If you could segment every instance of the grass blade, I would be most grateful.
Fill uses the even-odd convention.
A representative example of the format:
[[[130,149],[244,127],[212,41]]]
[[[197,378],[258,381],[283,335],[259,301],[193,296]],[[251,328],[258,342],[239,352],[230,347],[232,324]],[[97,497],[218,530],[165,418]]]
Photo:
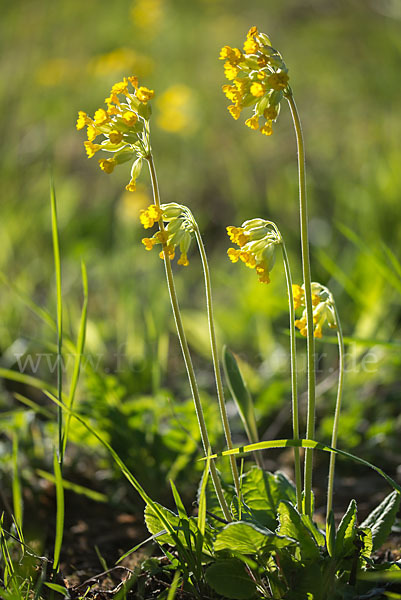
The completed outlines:
[[[74,400],[80,372],[83,353],[84,352],[86,333],[88,299],[88,282],[85,264],[81,262],[83,293],[84,297],[80,321],[73,372],[67,404],[67,405],[71,410],[73,408]],[[63,437],[63,451],[62,455],[64,456],[68,439],[68,435],[71,417],[68,413]]]
[[[217,454],[211,455],[210,459],[231,455],[240,454],[262,450],[275,448],[294,447],[300,447],[319,450],[334,453],[370,468],[374,470],[381,476],[396,490],[401,493],[401,486],[398,484],[380,468],[367,461],[348,452],[334,448],[313,440],[307,439],[301,439],[297,440],[291,439],[280,439],[256,443],[239,447],[231,450],[227,450]],[[198,460],[204,461],[207,458],[202,458]]]
[[[55,190],[53,177],[51,175],[50,190],[51,216],[53,247],[56,285],[57,313],[57,320],[56,318],[57,327],[57,396],[61,403],[62,399],[62,307],[61,276],[60,250],[57,217],[57,212]],[[58,408],[58,459],[61,465],[63,461],[63,409],[61,404]]]
[[[14,516],[17,527],[17,531],[22,529],[22,523],[23,505],[20,480],[18,468],[18,438],[17,433],[14,432],[13,437],[12,455],[13,475],[12,488],[13,504]]]
[[[80,495],[86,496],[92,500],[99,502],[107,502],[107,496],[99,492],[66,480],[63,477],[62,483],[64,489],[68,489]],[[36,474],[50,482],[54,484],[56,483],[56,479],[54,475],[40,469],[35,469]]]
[[[58,572],[60,560],[60,556],[62,544],[64,527],[64,495],[63,482],[61,468],[56,452],[55,452],[53,461],[54,469],[56,492],[56,529],[54,549],[54,554],[53,571]]]
[[[167,600],[174,600],[174,599],[176,595],[176,591],[178,586],[180,574],[180,570],[177,570],[174,575],[174,576],[167,598]]]

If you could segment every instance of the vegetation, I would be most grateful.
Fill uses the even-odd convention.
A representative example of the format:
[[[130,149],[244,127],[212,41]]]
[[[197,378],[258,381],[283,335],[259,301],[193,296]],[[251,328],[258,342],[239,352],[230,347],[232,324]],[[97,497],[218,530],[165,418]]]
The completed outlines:
[[[252,26],[241,49],[224,45],[220,53],[228,83],[223,86],[231,116],[248,126],[243,128],[224,117],[213,56],[227,38],[238,39],[250,19],[266,20],[257,2],[236,12],[224,3],[137,2],[118,5],[113,23],[98,8],[103,47],[83,45],[92,58],[84,61],[77,43],[68,58],[39,58],[28,106],[24,95],[15,99],[22,146],[9,145],[1,173],[11,192],[4,213],[2,367],[1,459],[5,509],[0,524],[3,597],[16,599],[33,597],[234,598],[400,598],[399,550],[385,540],[396,531],[401,488],[397,480],[399,418],[396,401],[399,339],[396,334],[401,267],[393,250],[400,225],[393,217],[399,187],[396,134],[400,125],[391,112],[398,19],[396,6],[389,2],[377,29],[372,29],[380,7],[311,5],[309,18],[291,1],[271,11],[269,29],[283,35],[286,63],[266,35]],[[130,549],[119,544],[115,553],[95,537],[89,542],[103,571],[94,577],[88,570],[74,582],[74,547],[69,551],[71,508],[78,497],[78,507],[103,505],[101,529],[112,529],[108,514],[139,521],[143,503],[150,539],[139,526]],[[71,127],[71,103],[63,102],[69,85],[74,99],[93,108],[93,117],[80,110],[76,129],[87,129],[86,153],[107,175],[83,166]],[[362,23],[377,41],[386,35],[395,42],[354,62],[348,53],[353,29]],[[88,18],[90,8],[72,3],[64,6],[65,25]],[[51,169],[51,219],[42,198],[50,175],[45,142],[54,147]],[[310,182],[306,180],[304,138],[293,89],[305,120]],[[189,69],[182,60],[197,31],[202,33]],[[51,30],[55,14],[35,12],[43,32]],[[363,498],[364,482],[382,484],[376,498]],[[112,81],[117,79],[102,109],[92,105]],[[298,155],[299,208],[297,202],[292,122]],[[55,508],[44,529],[40,516],[46,504]],[[41,111],[52,130],[47,139],[40,133]],[[34,180],[22,202],[19,181]],[[22,18],[10,7],[4,20],[9,24]],[[166,286],[153,249],[157,247],[165,268]],[[127,35],[133,26],[138,36],[134,51]],[[316,39],[329,52],[312,54]],[[361,79],[361,65],[369,65],[371,78]],[[148,167],[152,193],[140,171]],[[141,251],[139,221],[147,231]],[[84,30],[77,26],[70,41],[79,40]],[[335,121],[319,107],[337,110]],[[193,17],[200,4],[204,10],[196,23]],[[159,56],[169,62],[168,78]],[[353,488],[347,491],[345,481],[352,475]],[[225,227],[234,247],[227,249]],[[156,171],[160,163],[161,197]],[[54,270],[56,287],[48,285]]]

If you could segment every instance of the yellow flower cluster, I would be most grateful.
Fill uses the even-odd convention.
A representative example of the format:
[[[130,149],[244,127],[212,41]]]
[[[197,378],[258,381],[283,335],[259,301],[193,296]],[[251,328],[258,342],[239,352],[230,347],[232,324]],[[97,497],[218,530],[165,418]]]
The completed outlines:
[[[180,248],[180,257],[177,263],[182,266],[188,266],[189,263],[187,255],[192,239],[194,228],[194,221],[192,215],[189,210],[185,207],[176,203],[170,203],[159,206],[151,205],[145,210],[141,210],[140,220],[145,229],[152,227],[156,221],[163,222],[160,230],[154,234],[151,238],[143,238],[142,242],[147,250],[152,250],[155,245],[161,244],[163,248],[159,254],[160,258],[164,259],[165,251],[170,259],[174,260],[176,247]],[[165,227],[164,222],[168,222]]]
[[[243,108],[254,106],[253,115],[245,121],[246,125],[254,130],[258,130],[265,135],[271,135],[273,130],[272,126],[278,117],[281,101],[288,87],[288,70],[277,50],[273,49],[267,34],[259,33],[256,27],[252,27],[248,32],[242,51],[225,45],[220,52],[220,59],[225,60],[224,68],[225,76],[231,83],[223,86],[223,91],[232,104],[227,107],[234,119],[238,119]],[[265,120],[260,127],[260,118]]]
[[[115,166],[137,158],[133,164],[130,181],[125,188],[129,191],[136,191],[136,180],[140,173],[142,166],[142,161],[149,153],[149,130],[148,123],[151,112],[148,102],[154,97],[154,91],[139,85],[136,76],[125,78],[113,85],[109,95],[105,100],[107,108],[99,108],[91,118],[84,111],[79,111],[76,127],[79,131],[87,126],[87,140],[84,144],[88,157],[93,157],[99,150],[112,153],[111,157],[99,160],[99,166],[104,172],[109,174],[113,172]],[[93,142],[100,135],[104,136],[100,143]]]
[[[270,222],[262,219],[253,219],[244,222],[241,227],[230,226],[226,228],[229,237],[232,242],[239,246],[239,249],[233,248],[229,248],[227,253],[231,261],[234,263],[241,261],[248,267],[254,269],[259,277],[259,281],[263,283],[270,283],[269,273],[273,267],[275,259],[275,250],[277,245],[281,243],[281,238],[273,227]]]
[[[327,288],[313,281],[312,286],[313,321],[314,325],[314,336],[318,338],[322,338],[322,328],[326,320],[329,327],[333,329],[337,328],[334,305],[334,300],[331,294]],[[304,287],[296,284],[292,285],[294,304],[294,308],[297,309],[301,307],[305,307],[305,294]],[[306,309],[304,309],[301,319],[295,320],[295,325],[300,331],[305,338],[307,334],[307,320]]]

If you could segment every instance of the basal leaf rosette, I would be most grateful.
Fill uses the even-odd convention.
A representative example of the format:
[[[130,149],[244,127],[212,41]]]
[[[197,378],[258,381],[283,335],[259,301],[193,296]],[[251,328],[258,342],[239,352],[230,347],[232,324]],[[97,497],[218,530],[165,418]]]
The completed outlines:
[[[138,85],[138,78],[132,75],[113,85],[109,95],[105,100],[106,108],[99,108],[91,118],[84,111],[79,111],[76,127],[79,131],[87,126],[87,140],[84,144],[88,157],[92,158],[97,152],[102,151],[109,153],[108,157],[99,159],[99,166],[106,173],[111,174],[117,165],[132,161],[131,178],[126,187],[127,191],[136,191],[136,180],[140,173],[143,159],[150,154],[149,127],[149,120],[151,113],[149,102],[154,96],[154,91]]]
[[[230,259],[233,263],[242,262],[248,267],[255,270],[261,283],[270,283],[269,275],[274,265],[275,259],[275,252],[277,245],[283,242],[277,230],[272,226],[271,222],[258,218],[246,221],[239,227],[230,226],[226,228],[229,237],[232,242],[239,246],[239,248],[229,248],[227,252]]]
[[[279,115],[280,103],[289,87],[289,81],[288,70],[279,52],[273,48],[267,34],[259,33],[256,27],[252,27],[249,31],[243,46],[243,51],[225,45],[220,52],[220,59],[225,60],[224,68],[225,76],[232,83],[223,85],[223,91],[232,104],[227,107],[234,119],[238,119],[244,108],[253,107],[253,114],[244,123],[253,130],[259,130],[262,134],[270,136],[273,131],[273,124]]]

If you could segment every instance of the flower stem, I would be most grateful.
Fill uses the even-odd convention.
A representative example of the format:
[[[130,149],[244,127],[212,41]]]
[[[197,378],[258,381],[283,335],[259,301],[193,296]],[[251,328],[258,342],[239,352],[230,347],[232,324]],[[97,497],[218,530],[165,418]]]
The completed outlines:
[[[344,345],[342,329],[336,305],[334,304],[335,317],[337,325],[337,333],[339,356],[339,372],[337,394],[335,411],[331,443],[332,448],[336,448],[338,433],[340,413],[343,389],[344,371]],[[329,470],[327,494],[327,503],[326,518],[327,520],[332,509],[333,499],[334,475],[336,457],[334,453],[331,453],[329,466]]]
[[[194,370],[190,353],[183,325],[176,292],[174,282],[170,259],[165,245],[163,245],[164,253],[164,261],[167,283],[178,336],[180,343],[186,368],[196,412],[204,451],[206,456],[210,450],[210,444]],[[214,461],[211,461],[210,466],[211,476],[220,505],[226,520],[230,522],[232,521],[231,515],[226,501]],[[160,197],[155,167],[152,154],[150,152],[146,158],[149,168],[152,184],[153,195],[155,204],[160,208]],[[162,220],[159,220],[160,231],[164,231],[164,225]]]
[[[295,130],[297,146],[299,186],[300,218],[300,227],[303,274],[307,320],[307,353],[308,375],[308,397],[307,420],[306,439],[314,439],[315,433],[315,358],[312,296],[311,287],[311,274],[309,252],[308,225],[306,187],[305,166],[305,153],[301,122],[291,90],[285,96],[288,101]],[[313,461],[313,449],[306,449],[304,471],[304,513],[312,517],[312,483]]]
[[[221,417],[228,450],[233,449],[230,427],[227,415],[220,369],[218,355],[214,322],[210,271],[206,253],[202,238],[197,223],[195,229],[195,236],[198,246],[201,258],[202,266],[204,274],[206,297],[206,301],[211,347],[211,352],[216,384],[217,394]],[[234,455],[230,457],[230,461],[233,478],[238,498],[240,497],[240,483],[238,471]]]
[[[292,279],[288,257],[284,241],[281,244],[287,287],[289,307],[290,333],[291,376],[292,400],[292,413],[293,435],[294,439],[299,439],[299,411],[297,387],[296,343],[295,330],[295,315],[292,285]],[[299,448],[297,446],[294,450],[294,464],[296,488],[297,507],[298,511],[302,511],[302,487],[301,468]]]

